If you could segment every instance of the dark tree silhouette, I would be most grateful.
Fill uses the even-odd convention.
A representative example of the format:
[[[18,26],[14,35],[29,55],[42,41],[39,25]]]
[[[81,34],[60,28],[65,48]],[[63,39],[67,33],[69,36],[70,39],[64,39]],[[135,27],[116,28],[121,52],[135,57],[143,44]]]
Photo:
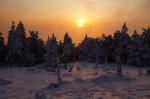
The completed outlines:
[[[27,43],[26,41],[27,45],[28,51],[30,55],[28,56],[30,57],[29,60],[30,63],[35,63],[33,64],[38,63],[44,62],[43,61],[43,60],[41,56],[43,56],[45,52],[45,48],[44,41],[41,39],[39,39],[38,32],[39,31],[34,32],[36,31],[30,31],[30,35],[27,39]]]
[[[15,60],[16,64],[18,64],[20,66],[26,64],[28,64],[29,56],[28,58],[29,55],[26,44],[26,35],[24,26],[22,22],[19,22],[19,23],[16,28],[16,38],[14,51],[15,55]]]
[[[128,26],[127,28],[126,23],[124,23],[124,26],[123,24],[122,29],[120,35],[120,43],[121,55],[120,53],[121,62],[125,64],[126,62],[127,64],[128,54],[128,44],[130,40],[130,38],[128,34]]]
[[[142,59],[143,65],[150,65],[150,28],[148,27],[147,29],[143,29],[143,34],[142,35],[144,48],[142,49],[144,49],[143,56],[143,61]]]
[[[65,65],[65,68],[67,68],[67,63],[74,60],[75,47],[70,36],[69,36],[67,32],[66,33],[64,36],[63,49],[63,57]]]
[[[57,55],[58,51],[57,53],[58,49],[58,46],[55,35],[53,33],[51,37],[48,37],[47,41],[46,42],[46,54],[44,56],[46,63],[48,63],[48,65],[53,66],[51,67],[56,68],[56,63],[57,65],[56,61],[57,63]]]
[[[99,46],[100,48],[99,39],[100,38],[91,38],[86,35],[84,39],[79,45],[79,56],[80,60],[84,61],[95,62],[96,62],[96,59],[98,62],[99,58],[99,54],[98,54],[100,49]]]
[[[116,60],[119,55],[120,59],[120,64],[131,64],[139,66],[146,66],[150,65],[150,28],[144,28],[142,34],[135,31],[130,37],[128,33],[128,28],[125,22],[122,27],[122,28],[114,33],[114,36],[110,35],[102,35],[102,37],[93,38],[86,35],[79,45],[75,46],[75,44],[73,44],[72,39],[67,32],[64,36],[64,41],[58,43],[54,34],[50,37],[49,36],[47,42],[46,40],[46,45],[45,45],[43,40],[39,38],[38,32],[34,31],[30,31],[30,36],[26,38],[26,34],[24,26],[22,22],[19,22],[19,23],[16,28],[14,21],[13,23],[12,21],[12,25],[8,35],[8,41],[5,48],[4,39],[2,36],[2,33],[0,33],[0,56],[3,59],[0,62],[0,63],[4,62],[3,57],[7,56],[6,57],[6,62],[10,64],[23,65],[32,64],[36,64],[41,63],[44,59],[49,65],[49,66],[57,68],[58,72],[61,63],[65,63],[65,68],[67,68],[67,64],[68,62],[72,62],[76,60],[81,61],[95,62],[97,67],[99,63],[103,63],[114,62],[118,63],[119,62]],[[58,60],[60,61],[58,64]]]
[[[142,38],[141,35],[140,35],[135,31],[131,37],[131,40],[129,45],[128,46],[129,57],[128,58],[128,64],[131,64],[141,66],[142,64],[143,56],[144,48],[143,50],[144,47],[142,42]]]
[[[16,63],[15,62],[15,56],[14,49],[15,51],[14,47],[15,49],[16,37],[16,29],[15,24],[16,23],[12,22],[11,30],[9,31],[8,38],[7,47],[8,51],[6,57],[6,59],[7,63],[12,64]]]
[[[113,51],[112,53],[113,45],[112,47],[113,41],[113,37],[111,35],[105,36],[103,33],[102,40],[102,45],[101,43],[102,47],[103,58],[105,63],[110,62],[112,62],[113,57],[112,59],[112,55]]]
[[[6,47],[5,47],[3,34],[0,32],[0,63],[4,63],[5,61],[6,51]]]

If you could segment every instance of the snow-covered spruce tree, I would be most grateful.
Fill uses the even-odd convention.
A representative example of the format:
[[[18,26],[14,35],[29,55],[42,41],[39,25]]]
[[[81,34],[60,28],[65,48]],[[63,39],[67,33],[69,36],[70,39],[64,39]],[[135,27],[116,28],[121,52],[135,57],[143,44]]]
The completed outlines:
[[[48,65],[52,67],[50,68],[54,68],[52,69],[56,70],[57,78],[57,83],[61,83],[62,82],[61,75],[61,69],[60,71],[61,67],[60,68],[63,56],[63,45],[61,41],[58,43],[57,44],[56,38],[54,34],[53,33],[51,37],[48,37],[47,41],[46,42],[46,52],[44,56],[45,61],[47,64]]]
[[[131,41],[128,46],[129,57],[128,58],[128,64],[134,64],[132,65],[142,66],[143,55],[144,49],[143,43],[141,35],[140,35],[135,31],[133,35],[131,37]]]
[[[34,32],[36,31],[30,31],[30,35],[27,39],[26,46],[27,44],[27,48],[29,55],[28,53],[29,57],[28,55],[29,61],[29,63],[32,64],[39,63],[43,61],[41,56],[43,56],[45,52],[44,43],[45,42],[41,39],[39,39],[38,32],[39,31]]]
[[[83,61],[94,62],[100,63],[99,62],[99,53],[100,47],[99,42],[99,38],[91,38],[86,35],[83,41],[79,44],[78,48],[79,52],[79,59]]]
[[[0,32],[0,63],[4,63],[5,61],[6,51],[6,47],[5,47],[3,34]]]
[[[22,22],[19,22],[18,26],[17,24],[16,33],[16,38],[14,50],[15,56],[16,61],[15,59],[16,64],[21,65],[19,66],[23,65],[28,64],[29,58],[30,57],[28,57],[30,53],[28,52],[26,44],[26,35],[24,26]]]
[[[119,53],[118,52],[119,48],[120,50],[120,35],[121,35],[120,31],[116,31],[114,34],[113,41],[113,49],[114,47],[113,55],[115,59]]]
[[[117,62],[116,59],[117,56],[120,55],[120,51],[121,53],[120,48],[120,31],[116,31],[114,34],[113,38],[112,51],[112,56],[113,60],[112,58],[113,62]]]
[[[121,50],[120,54],[121,62],[125,64],[127,63],[128,55],[128,45],[130,41],[130,36],[128,34],[128,26],[127,28],[126,23],[124,23],[121,30],[120,34],[119,43],[120,41],[119,49]]]
[[[55,67],[57,63],[58,46],[55,35],[53,33],[51,37],[48,37],[47,41],[46,42],[46,52],[44,56],[45,60],[45,62],[49,65],[54,68],[57,68]]]
[[[72,38],[68,35],[67,31],[66,34],[64,36],[63,49],[63,60],[65,64],[65,68],[67,68],[67,63],[73,61],[74,59],[75,51],[75,47],[72,41]]]
[[[83,61],[88,61],[89,59],[89,55],[88,57],[89,53],[88,44],[89,37],[86,35],[83,41],[79,44],[78,48],[79,52],[79,59]]]
[[[16,29],[15,24],[16,23],[12,22],[11,30],[9,31],[8,36],[7,49],[8,50],[7,53],[6,58],[6,62],[10,64],[15,64],[15,50],[16,36]]]
[[[103,33],[102,37],[101,48],[102,51],[101,52],[103,61],[106,63],[108,62],[112,62],[113,60],[112,54],[113,48],[112,43],[113,45],[113,40],[111,35],[105,36]]]
[[[100,62],[99,63],[100,57],[100,38],[96,38],[95,40],[95,44],[93,45],[95,45],[94,50],[95,59],[96,65],[95,67],[97,67]]]
[[[98,64],[99,62],[99,46],[100,48],[99,43],[99,39],[97,38],[91,38],[90,37],[88,46],[89,52],[89,60],[90,62],[94,62]]]
[[[23,26],[22,22],[19,22],[19,23],[16,28],[13,21],[12,23],[12,26],[10,31],[9,32],[7,47],[8,49],[8,54],[6,58],[6,59],[8,62],[8,63],[12,64],[16,64],[20,66],[28,63],[29,59],[29,57],[28,57],[30,53],[29,54],[27,49],[26,42],[26,37],[24,25]]]
[[[150,65],[150,28],[148,27],[147,29],[143,29],[144,32],[143,32],[142,36],[143,40],[144,50],[142,56],[143,54],[143,61],[142,59],[143,65],[148,66]]]

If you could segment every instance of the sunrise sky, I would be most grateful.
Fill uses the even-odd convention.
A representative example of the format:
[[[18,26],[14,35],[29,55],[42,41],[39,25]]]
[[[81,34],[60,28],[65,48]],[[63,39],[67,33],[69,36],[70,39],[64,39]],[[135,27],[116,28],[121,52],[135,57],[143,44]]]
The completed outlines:
[[[33,30],[41,32],[40,33],[40,37],[45,40],[47,36],[52,34],[53,32],[57,36],[58,40],[62,39],[65,32],[68,31],[74,42],[78,43],[82,40],[85,35],[86,34],[87,34],[92,37],[97,37],[104,33],[105,34],[110,34],[121,28],[121,26],[125,21],[128,25],[130,30],[129,32],[132,33],[136,28],[140,33],[142,29],[142,28],[150,26],[150,0],[0,0],[0,32],[4,33],[5,37],[7,37],[8,31],[10,29],[11,23],[12,20],[16,22],[20,21],[24,21],[23,22],[26,28],[26,30],[27,34],[29,30]]]

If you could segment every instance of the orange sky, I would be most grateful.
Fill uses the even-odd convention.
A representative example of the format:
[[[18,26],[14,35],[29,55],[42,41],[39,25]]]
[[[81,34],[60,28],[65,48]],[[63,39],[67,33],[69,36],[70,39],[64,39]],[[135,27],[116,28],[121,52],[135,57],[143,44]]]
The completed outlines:
[[[65,32],[68,31],[72,37],[74,42],[78,43],[82,40],[86,33],[87,35],[94,37],[101,36],[101,34],[109,34],[121,28],[121,26],[125,21],[128,25],[130,30],[129,32],[132,33],[134,29],[136,29],[141,32],[141,28],[150,26],[150,0],[0,0],[0,31],[4,33],[5,37],[7,37],[8,31],[10,28],[11,22],[13,19],[16,23],[19,21],[23,21],[24,24],[26,28],[26,30],[27,34],[29,30],[33,30],[41,32],[40,33],[40,37],[44,39],[44,41],[47,37],[47,36],[52,34],[53,32],[57,36],[58,40],[62,39]],[[84,27],[80,28],[77,26],[78,20],[83,19],[84,19],[85,23]]]

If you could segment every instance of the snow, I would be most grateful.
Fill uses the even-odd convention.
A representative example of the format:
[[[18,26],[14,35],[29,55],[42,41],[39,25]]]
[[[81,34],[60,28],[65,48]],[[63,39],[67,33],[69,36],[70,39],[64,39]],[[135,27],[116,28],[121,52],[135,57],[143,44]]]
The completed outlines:
[[[4,84],[0,84],[0,99],[35,99],[36,94],[39,93],[43,95],[44,95],[44,99],[150,99],[150,75],[146,75],[146,68],[143,69],[135,67],[128,66],[124,65],[123,68],[123,74],[121,75],[117,75],[116,72],[116,65],[114,64],[106,64],[98,65],[98,67],[95,67],[96,64],[89,63],[83,62],[76,62],[74,63],[69,63],[68,67],[72,65],[74,66],[72,72],[68,72],[68,70],[66,70],[62,69],[62,78],[64,82],[61,84],[59,84],[57,88],[46,88],[48,87],[50,83],[56,83],[57,77],[55,73],[47,71],[45,69],[34,67],[4,68],[0,69],[0,79],[3,80],[12,82],[13,83]],[[139,73],[139,69],[143,72],[142,73],[141,75],[137,74]],[[77,68],[79,67],[80,69]]]
[[[34,99],[34,95],[36,91],[37,92],[40,89],[47,86],[50,83],[48,82],[53,82],[53,80],[55,84],[55,79],[56,79],[55,75],[52,73],[45,72],[44,70],[40,70],[35,68],[4,68],[6,69],[1,69],[0,72],[0,78],[3,79],[9,80],[12,81],[12,84],[10,84],[3,86],[0,85],[0,99],[2,98],[3,99]]]

